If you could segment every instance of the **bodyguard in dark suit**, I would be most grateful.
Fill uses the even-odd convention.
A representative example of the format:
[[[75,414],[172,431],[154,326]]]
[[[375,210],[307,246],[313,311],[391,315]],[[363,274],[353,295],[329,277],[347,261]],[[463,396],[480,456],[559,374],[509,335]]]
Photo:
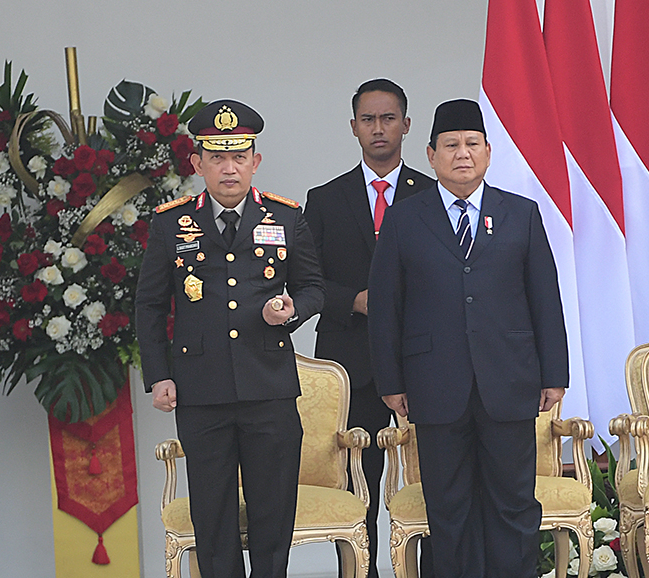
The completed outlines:
[[[352,388],[349,424],[364,427],[375,441],[377,431],[389,425],[391,412],[377,396],[371,372],[367,328],[367,285],[370,265],[384,208],[434,184],[433,179],[404,165],[401,156],[401,144],[410,127],[410,119],[407,115],[407,98],[402,88],[385,78],[363,82],[352,99],[353,118],[351,124],[353,134],[358,138],[363,154],[362,162],[352,170],[308,192],[305,215],[313,234],[327,289],[325,305],[317,326],[316,357],[336,360],[343,365],[349,374]],[[376,522],[381,501],[380,483],[384,461],[383,452],[374,444],[364,452],[363,463],[371,497],[368,515],[368,531],[370,542],[369,578],[376,578],[377,530]],[[379,187],[380,191],[375,188],[375,183],[387,183]],[[375,218],[378,208],[379,220]]]
[[[489,186],[483,180],[491,154],[478,103],[461,100],[441,104],[436,112],[428,155],[439,180],[438,185],[406,200],[387,212],[371,269],[369,289],[369,329],[373,363],[378,389],[387,405],[416,423],[424,494],[433,541],[434,572],[437,578],[534,578],[541,510],[534,496],[535,470],[535,418],[539,410],[548,411],[562,396],[568,383],[567,345],[555,266],[536,202]]]
[[[241,474],[247,509],[250,559],[254,578],[285,578],[294,521],[302,430],[295,402],[300,390],[290,333],[323,307],[324,287],[310,231],[296,202],[251,188],[251,179],[261,160],[252,143],[264,126],[261,117],[247,105],[230,100],[211,103],[195,116],[188,126],[199,142],[199,151],[191,159],[198,175],[205,178],[206,191],[196,198],[185,197],[158,207],[153,219],[137,290],[137,327],[146,389],[153,392],[153,406],[165,412],[175,409],[178,434],[186,455],[192,520],[195,528],[198,560],[202,578],[244,577],[244,570],[239,532],[238,467]],[[171,298],[175,298],[175,327],[171,348],[165,334]]]

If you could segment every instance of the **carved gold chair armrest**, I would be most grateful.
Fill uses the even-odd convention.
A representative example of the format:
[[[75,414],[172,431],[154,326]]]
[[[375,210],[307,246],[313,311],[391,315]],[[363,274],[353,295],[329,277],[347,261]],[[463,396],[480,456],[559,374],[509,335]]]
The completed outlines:
[[[379,448],[386,450],[388,457],[388,467],[384,492],[384,500],[387,509],[392,499],[399,489],[399,463],[398,446],[408,442],[410,437],[410,431],[408,428],[386,427],[379,431],[377,435],[377,444]]]
[[[631,464],[630,439],[631,424],[634,420],[634,416],[627,414],[621,414],[609,421],[609,432],[613,435],[617,436],[619,440],[619,457],[616,469],[615,480],[616,487],[618,487],[623,477],[629,473]]]
[[[574,417],[566,420],[552,419],[552,435],[555,437],[573,437],[572,449],[574,465],[575,467],[576,479],[592,492],[592,480],[585,454],[584,444],[586,439],[592,438],[594,434],[594,426],[590,421],[580,418]]]
[[[337,434],[337,442],[339,447],[350,449],[350,468],[354,493],[364,504],[366,509],[369,509],[370,500],[369,491],[362,465],[362,450],[370,446],[371,440],[369,433],[360,427],[355,427],[346,431],[339,431]]]
[[[635,441],[637,470],[638,470],[638,491],[639,495],[645,497],[649,483],[649,415],[634,414],[632,417],[630,431]]]
[[[161,513],[166,506],[176,498],[177,478],[176,458],[186,457],[179,440],[175,439],[168,439],[156,445],[155,452],[156,459],[165,461],[165,467],[166,471],[161,502]]]

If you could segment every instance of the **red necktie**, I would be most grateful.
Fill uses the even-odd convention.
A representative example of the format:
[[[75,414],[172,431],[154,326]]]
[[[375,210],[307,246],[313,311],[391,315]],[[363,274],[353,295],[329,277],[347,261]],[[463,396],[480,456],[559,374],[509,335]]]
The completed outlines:
[[[378,195],[376,201],[374,213],[374,225],[376,238],[378,239],[380,229],[385,211],[388,205],[384,193],[390,185],[387,181],[379,180],[375,180],[371,183]]]

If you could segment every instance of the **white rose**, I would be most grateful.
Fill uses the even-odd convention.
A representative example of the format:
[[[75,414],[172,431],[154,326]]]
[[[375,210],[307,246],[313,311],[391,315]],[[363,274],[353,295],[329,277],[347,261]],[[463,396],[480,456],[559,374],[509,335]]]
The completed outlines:
[[[147,103],[144,108],[144,111],[146,115],[153,119],[159,118],[167,109],[169,105],[168,101],[159,95],[154,93],[150,95]]]
[[[61,254],[62,250],[62,244],[51,239],[49,239],[46,243],[44,247],[44,252],[49,253],[58,258]]]
[[[555,578],[555,569],[552,569],[551,571],[547,573],[542,575],[541,578]]]
[[[7,208],[11,207],[12,201],[16,196],[17,192],[14,188],[8,185],[0,185],[0,207]]]
[[[569,554],[568,560],[572,560],[577,557],[578,557],[578,553],[574,543],[573,544],[571,540]]]
[[[75,272],[77,272],[84,268],[87,264],[87,260],[85,254],[80,250],[76,248],[67,248],[63,254],[61,262],[64,267],[71,268]]]
[[[627,578],[624,574],[616,572],[614,573],[610,573],[608,576],[608,578]]]
[[[8,154],[4,152],[0,152],[0,174],[2,174],[6,172],[10,169],[10,164],[8,156]]]
[[[96,324],[103,318],[106,313],[106,309],[103,303],[96,301],[86,305],[83,309],[82,313],[91,323]]]
[[[567,574],[576,576],[579,572],[580,559],[578,558],[574,558],[576,559],[571,560],[568,566],[567,570]]]
[[[606,544],[595,549],[593,553],[593,560],[591,568],[598,572],[611,570],[615,570],[617,567],[618,561],[614,551]]]
[[[61,272],[56,265],[54,265],[41,269],[35,273],[35,277],[40,280],[47,284],[52,285],[61,285],[64,281]]]
[[[35,174],[37,179],[42,179],[45,175],[47,164],[44,158],[38,155],[36,155],[30,159],[27,166],[30,171]]]
[[[603,540],[609,542],[619,537],[620,537],[620,532],[616,531],[617,525],[617,521],[611,518],[601,518],[594,522],[593,526],[595,530],[599,531],[604,533]]]
[[[65,200],[67,194],[71,188],[71,184],[60,176],[55,176],[49,183],[47,189],[48,194],[52,197],[56,198],[60,200]]]
[[[46,332],[49,337],[53,340],[59,340],[65,337],[68,333],[71,326],[71,322],[64,316],[58,316],[52,318],[48,323],[46,328]]]
[[[131,226],[138,220],[139,212],[135,206],[135,205],[129,203],[124,205],[121,209],[121,216],[123,221],[127,226]]]
[[[63,299],[66,305],[71,308],[76,309],[77,306],[87,299],[85,289],[78,284],[74,283],[67,288],[63,294]]]
[[[176,133],[179,134],[183,134],[188,136],[193,137],[190,132],[186,123],[179,123],[177,130],[176,128]]]
[[[180,177],[176,174],[170,170],[164,178],[160,186],[165,190],[170,191],[177,189],[180,185],[182,181]]]

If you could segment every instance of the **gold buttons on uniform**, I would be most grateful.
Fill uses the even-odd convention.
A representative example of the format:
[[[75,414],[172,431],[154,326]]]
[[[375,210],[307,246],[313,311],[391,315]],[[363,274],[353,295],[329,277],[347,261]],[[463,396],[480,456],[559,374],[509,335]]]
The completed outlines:
[[[261,247],[257,247],[254,252],[257,257],[263,257],[264,253],[264,249]]]
[[[238,307],[238,303],[236,301],[232,300],[233,301],[229,301],[228,306],[232,311]]]
[[[236,286],[237,282],[238,281],[234,278],[229,278],[227,282],[228,282],[228,285],[232,287]]]
[[[270,264],[273,264],[274,262],[274,260],[271,256],[268,260],[269,265]]]
[[[187,347],[183,347],[182,350],[183,353],[187,353]]]
[[[187,268],[188,271],[191,272],[192,272],[194,268],[192,267],[194,266],[189,265]]]
[[[280,348],[283,348],[284,346],[285,345],[283,341],[280,341],[278,345],[279,345]]]
[[[239,335],[237,330],[236,329],[232,329],[229,333],[229,335],[232,339],[236,339],[238,336]]]
[[[232,262],[235,260],[235,256],[233,253],[230,253],[226,254],[226,259],[228,262]]]

